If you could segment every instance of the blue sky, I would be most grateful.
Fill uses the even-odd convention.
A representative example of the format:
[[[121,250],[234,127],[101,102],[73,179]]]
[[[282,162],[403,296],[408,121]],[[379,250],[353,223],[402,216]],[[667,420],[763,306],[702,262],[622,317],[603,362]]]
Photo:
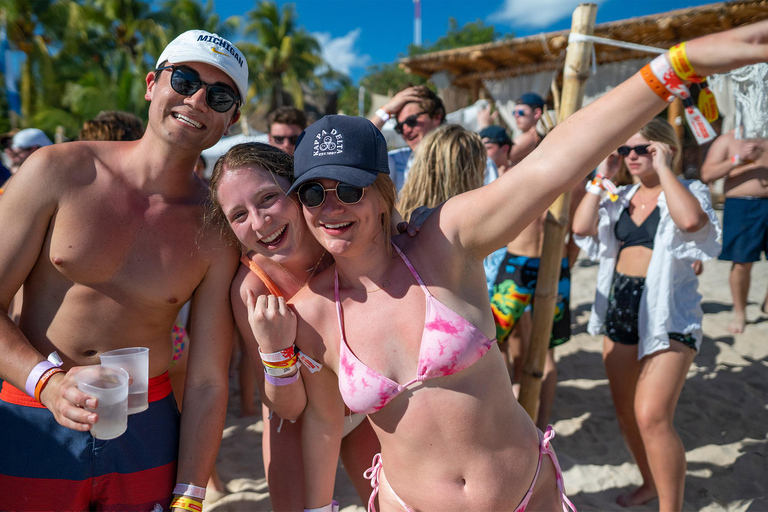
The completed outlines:
[[[277,0],[278,5],[294,3],[298,17],[298,23],[316,36],[323,47],[324,55],[332,67],[349,74],[355,81],[362,76],[369,65],[392,62],[407,51],[407,45],[413,41],[413,0]],[[498,33],[522,36],[570,28],[572,10],[581,2],[577,0],[422,0],[422,40],[433,42],[447,31],[449,17],[455,17],[460,25],[479,19],[494,26]],[[712,3],[708,1],[676,0],[591,0],[598,4],[597,23],[612,21]],[[254,7],[256,0],[216,0],[216,11],[222,18],[243,14]]]

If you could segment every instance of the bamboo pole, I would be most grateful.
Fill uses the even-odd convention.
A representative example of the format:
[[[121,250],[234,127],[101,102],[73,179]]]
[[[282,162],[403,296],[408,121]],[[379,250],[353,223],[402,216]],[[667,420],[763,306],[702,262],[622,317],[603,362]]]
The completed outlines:
[[[668,107],[667,112],[668,123],[673,127],[681,143],[681,149],[683,146],[683,142],[685,133],[684,116],[682,100],[680,98],[676,98]],[[682,169],[683,160],[682,156],[679,160],[677,167],[674,171],[680,175]]]
[[[536,305],[533,309],[533,325],[531,338],[524,366],[519,401],[534,421],[536,421],[544,365],[549,345],[552,328],[564,242],[568,219],[570,192],[562,194],[550,207],[545,224],[543,246],[534,299]],[[591,42],[570,42],[567,49],[564,70],[561,103],[558,118],[558,124],[581,107],[586,81],[589,75],[589,62],[591,54]],[[586,3],[578,6],[573,13],[571,33],[593,35],[597,8],[596,4]]]

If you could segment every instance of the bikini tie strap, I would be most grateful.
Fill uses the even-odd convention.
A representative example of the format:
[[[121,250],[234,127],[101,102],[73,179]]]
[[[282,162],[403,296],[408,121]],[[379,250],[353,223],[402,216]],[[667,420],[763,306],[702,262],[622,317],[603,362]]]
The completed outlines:
[[[556,470],[556,479],[563,503],[563,512],[576,512],[576,508],[566,495],[564,486],[564,482],[561,467],[554,451],[550,444],[551,440],[557,435],[550,424],[547,428],[542,440],[541,447],[541,453],[549,455]]]
[[[376,512],[375,505],[375,499],[379,490],[379,477],[382,466],[381,454],[377,453],[373,458],[372,462],[372,466],[363,473],[365,479],[371,480],[371,485],[373,489],[368,502],[367,512]]]

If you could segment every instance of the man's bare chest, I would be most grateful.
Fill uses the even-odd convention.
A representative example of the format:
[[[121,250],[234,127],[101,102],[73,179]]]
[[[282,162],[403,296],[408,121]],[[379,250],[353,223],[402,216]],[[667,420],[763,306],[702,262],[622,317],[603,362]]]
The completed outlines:
[[[128,197],[116,197],[111,200],[100,198],[64,202],[56,213],[49,227],[43,257],[68,281],[99,289],[112,289],[144,301],[164,303],[186,300],[205,274],[207,262],[199,251],[198,236],[201,225],[201,212],[199,206],[144,202]]]

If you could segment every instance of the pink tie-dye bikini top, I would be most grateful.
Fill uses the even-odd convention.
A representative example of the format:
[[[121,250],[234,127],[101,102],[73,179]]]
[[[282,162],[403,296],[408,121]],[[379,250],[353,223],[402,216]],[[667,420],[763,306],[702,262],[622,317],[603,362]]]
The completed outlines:
[[[408,259],[393,242],[393,245],[421,287],[426,297],[426,311],[416,378],[402,385],[371,369],[357,358],[349,348],[345,340],[337,274],[335,285],[335,297],[341,338],[340,349],[339,388],[344,402],[353,412],[367,414],[377,412],[412,384],[439,377],[451,375],[471,366],[487,352],[495,340],[490,340],[481,330],[433,297]]]

